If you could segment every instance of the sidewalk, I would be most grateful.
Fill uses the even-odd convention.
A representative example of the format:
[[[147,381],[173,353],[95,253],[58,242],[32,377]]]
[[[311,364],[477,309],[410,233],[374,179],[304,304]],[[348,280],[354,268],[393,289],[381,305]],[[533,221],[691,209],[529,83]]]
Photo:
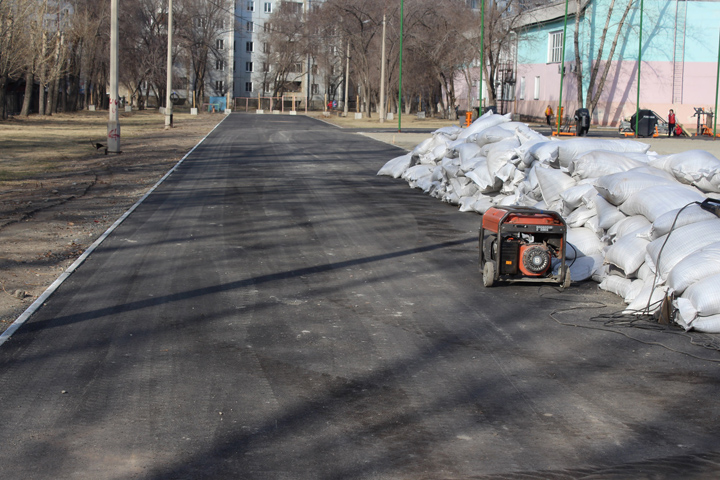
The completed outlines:
[[[720,159],[720,138],[714,140],[710,137],[670,138],[664,137],[656,138],[641,138],[637,140],[650,145],[650,150],[662,155],[697,149],[708,151]],[[432,134],[428,133],[382,132],[358,132],[374,139],[400,147],[409,151]],[[616,128],[592,128],[587,138],[610,138],[635,140],[633,137],[624,137],[619,134]],[[530,124],[532,128],[543,134],[549,134],[549,128]],[[561,141],[578,137],[561,136]]]

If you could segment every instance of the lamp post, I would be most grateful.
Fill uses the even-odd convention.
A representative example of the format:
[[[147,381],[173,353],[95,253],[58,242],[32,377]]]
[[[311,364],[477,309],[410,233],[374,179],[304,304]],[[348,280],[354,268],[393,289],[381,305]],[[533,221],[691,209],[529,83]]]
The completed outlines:
[[[562,98],[564,75],[565,71],[564,64],[565,56],[566,34],[567,25],[568,7],[568,0],[566,0],[565,11],[563,34],[562,40],[563,40],[561,59],[561,65],[560,69],[561,75],[560,89],[559,102],[557,116],[557,135],[559,138],[560,131],[560,127],[562,120]],[[576,11],[576,15],[580,14]]]
[[[385,47],[386,43],[386,16],[384,13],[382,24],[381,63],[380,86],[379,113],[380,123],[384,123],[385,119],[385,75],[386,53]]]
[[[404,2],[405,1],[401,0],[400,17],[400,33],[399,56],[399,67],[398,108],[398,132],[401,132],[402,101],[402,54],[403,32],[403,18]]]
[[[172,90],[172,35],[173,26],[172,24],[173,20],[172,16],[173,6],[172,0],[169,0],[168,9],[168,42],[167,63],[166,92],[165,123],[165,130],[173,127],[173,112],[171,96]]]
[[[484,57],[484,18],[485,0],[481,0],[481,35],[480,58],[480,70],[478,88],[478,118],[482,113],[482,97],[483,79]]]
[[[635,131],[635,137],[639,137],[639,131],[640,89],[641,70],[642,52],[642,44],[643,22],[643,0],[640,0],[640,10],[639,41],[639,45],[637,77],[637,93],[636,108]]]
[[[717,140],[717,127],[718,105],[718,97],[720,81],[720,36],[719,34],[718,55],[718,61],[716,79],[716,89],[715,108],[713,120],[714,120],[713,133],[713,140]]]
[[[344,117],[348,116],[349,107],[348,103],[349,87],[349,72],[350,50],[350,42],[348,38],[347,47],[346,59],[345,80],[344,102],[343,113]]]
[[[118,58],[119,54],[118,31],[118,0],[111,0],[111,18],[110,53],[110,71],[109,116],[107,132],[108,152],[115,153],[121,153],[120,148],[120,132],[119,113],[118,109],[119,103],[118,78]]]

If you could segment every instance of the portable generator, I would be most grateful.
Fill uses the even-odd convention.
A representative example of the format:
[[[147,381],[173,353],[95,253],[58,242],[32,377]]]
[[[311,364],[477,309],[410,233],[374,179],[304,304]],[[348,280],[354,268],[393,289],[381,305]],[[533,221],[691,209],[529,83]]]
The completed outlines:
[[[501,206],[489,208],[482,218],[482,225],[479,232],[479,265],[483,275],[483,285],[490,288],[497,280],[522,281],[542,281],[559,283],[564,288],[569,287],[571,281],[569,268],[566,264],[565,257],[567,227],[562,217],[556,212],[540,210],[532,207]],[[561,263],[557,275],[553,275],[552,261],[557,258]]]

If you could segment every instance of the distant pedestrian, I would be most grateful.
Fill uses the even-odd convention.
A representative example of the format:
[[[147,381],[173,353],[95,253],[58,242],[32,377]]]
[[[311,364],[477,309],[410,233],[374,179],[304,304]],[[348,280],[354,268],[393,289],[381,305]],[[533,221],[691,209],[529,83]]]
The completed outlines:
[[[547,125],[552,127],[551,120],[553,116],[554,113],[550,105],[548,105],[545,111],[546,121],[547,121]]]
[[[673,109],[669,109],[668,122],[668,136],[674,136],[675,134],[676,117]]]

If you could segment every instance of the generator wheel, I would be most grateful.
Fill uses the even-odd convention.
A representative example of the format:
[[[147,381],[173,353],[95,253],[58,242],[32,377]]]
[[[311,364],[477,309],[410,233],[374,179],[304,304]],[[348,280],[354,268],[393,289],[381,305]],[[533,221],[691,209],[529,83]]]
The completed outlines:
[[[495,262],[488,260],[485,264],[483,268],[483,285],[486,287],[492,287],[494,283],[495,271]]]
[[[563,289],[566,289],[570,287],[571,283],[571,277],[570,268],[566,266],[565,268],[563,281],[562,285]]]

